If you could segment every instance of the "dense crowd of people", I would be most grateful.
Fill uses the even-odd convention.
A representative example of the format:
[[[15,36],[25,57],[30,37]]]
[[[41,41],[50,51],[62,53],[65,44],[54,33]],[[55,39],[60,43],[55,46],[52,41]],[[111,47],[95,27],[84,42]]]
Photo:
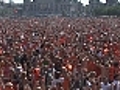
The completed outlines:
[[[74,18],[54,17],[49,18],[19,18],[15,19],[7,18],[1,18],[0,21],[0,90],[120,90],[120,69],[119,65],[120,61],[120,18]]]

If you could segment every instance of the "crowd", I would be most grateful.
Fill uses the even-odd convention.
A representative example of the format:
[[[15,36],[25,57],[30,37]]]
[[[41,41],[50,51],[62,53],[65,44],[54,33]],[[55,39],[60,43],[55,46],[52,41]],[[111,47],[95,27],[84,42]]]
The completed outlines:
[[[120,18],[75,18],[53,17],[49,18],[19,18],[15,19],[7,18],[1,18],[0,21],[0,90],[120,90],[120,61]]]

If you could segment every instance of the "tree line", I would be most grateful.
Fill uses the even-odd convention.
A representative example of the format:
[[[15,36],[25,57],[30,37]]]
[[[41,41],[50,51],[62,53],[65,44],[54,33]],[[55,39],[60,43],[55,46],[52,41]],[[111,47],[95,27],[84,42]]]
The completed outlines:
[[[120,5],[116,5],[114,6],[102,6],[98,8],[94,9],[94,13],[96,16],[107,15],[112,16],[110,15],[120,16]]]

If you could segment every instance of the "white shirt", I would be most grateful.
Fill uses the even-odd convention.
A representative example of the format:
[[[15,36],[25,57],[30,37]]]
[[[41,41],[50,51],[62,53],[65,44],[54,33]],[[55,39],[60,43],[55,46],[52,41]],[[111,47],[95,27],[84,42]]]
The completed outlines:
[[[101,89],[99,90],[110,90],[111,84],[107,83],[108,84],[104,84],[102,81],[101,84]]]
[[[112,83],[114,87],[115,86],[116,86],[116,90],[120,90],[120,81],[116,81],[116,80]]]
[[[51,87],[56,87],[57,82],[58,83],[62,83],[64,80],[64,78],[60,77],[62,78],[57,79],[53,79]]]

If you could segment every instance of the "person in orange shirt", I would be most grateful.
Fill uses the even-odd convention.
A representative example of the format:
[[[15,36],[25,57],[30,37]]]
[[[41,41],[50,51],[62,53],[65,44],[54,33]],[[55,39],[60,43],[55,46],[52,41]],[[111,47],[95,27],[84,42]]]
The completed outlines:
[[[66,74],[64,74],[64,79],[63,83],[62,87],[63,85],[63,90],[70,90],[70,80],[68,75]]]
[[[98,77],[101,73],[101,68],[92,61],[88,61],[86,67],[88,71],[88,72],[93,71],[95,71]]]
[[[114,77],[114,75],[115,75],[120,71],[119,67],[119,63],[118,62],[114,62],[109,69],[109,77],[110,81],[113,81]]]
[[[0,78],[0,90],[3,90],[4,84],[2,78]]]

